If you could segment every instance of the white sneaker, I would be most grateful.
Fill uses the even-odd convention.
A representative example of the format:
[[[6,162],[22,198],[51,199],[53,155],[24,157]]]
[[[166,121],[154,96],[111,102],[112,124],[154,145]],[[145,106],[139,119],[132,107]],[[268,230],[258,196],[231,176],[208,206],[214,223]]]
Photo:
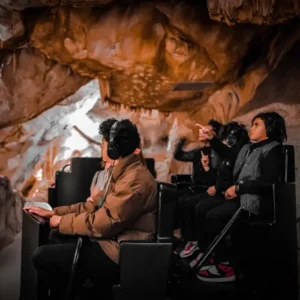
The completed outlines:
[[[199,253],[197,257],[193,260],[191,261],[189,265],[190,265],[191,268],[193,268],[198,264],[200,260],[203,255],[203,253]]]
[[[211,266],[207,269],[201,268],[196,275],[199,280],[207,282],[219,282],[217,283],[226,282],[231,282],[236,280],[235,274],[233,269],[229,262],[221,262],[216,265]]]
[[[214,265],[215,263],[214,258],[210,258],[208,261],[204,262],[204,263],[200,269],[200,271],[203,271],[208,269]],[[198,263],[199,262],[201,257],[202,257],[202,252],[201,255],[199,258],[199,260],[198,257],[197,256],[198,261],[196,263],[197,265]]]
[[[197,242],[195,241],[191,241],[187,243],[185,247],[181,252],[180,254],[179,254],[181,258],[185,258],[190,256],[196,251],[199,249],[198,246]]]

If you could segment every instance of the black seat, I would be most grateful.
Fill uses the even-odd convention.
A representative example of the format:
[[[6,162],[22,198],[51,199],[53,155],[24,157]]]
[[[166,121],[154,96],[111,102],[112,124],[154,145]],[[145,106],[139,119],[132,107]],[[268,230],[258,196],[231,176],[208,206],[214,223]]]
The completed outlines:
[[[177,186],[173,184],[170,184],[162,182],[158,182],[158,212],[157,235],[157,239],[159,242],[166,241],[171,242],[173,239],[173,235],[174,223],[176,208],[176,199]]]
[[[161,182],[158,182],[158,211],[157,234],[156,241],[151,242],[137,241],[132,241],[122,242],[120,246],[120,285],[113,287],[115,300],[136,299],[164,299],[167,287],[172,249],[173,227],[174,214],[176,206],[175,195],[177,188],[175,185]]]
[[[55,184],[55,188],[49,188],[48,192],[49,200],[49,204],[54,207],[65,205],[69,205],[84,201],[87,199],[90,193],[90,187],[93,177],[97,171],[102,170],[101,163],[102,159],[93,157],[76,157],[71,159],[71,164],[66,166],[60,171],[56,172]],[[70,170],[69,172],[67,168],[69,166]]]
[[[273,209],[272,214],[267,217],[261,216],[252,219],[246,209],[242,207],[238,209],[236,213],[227,224],[222,231],[211,244],[200,260],[198,266],[201,267],[205,261],[222,240],[233,227],[238,220],[242,221],[241,225],[243,230],[238,230],[240,234],[245,236],[234,237],[239,243],[240,238],[246,236],[246,240],[252,245],[254,250],[251,257],[247,256],[248,266],[247,273],[243,275],[245,279],[247,288],[255,294],[258,290],[263,291],[264,281],[258,282],[255,278],[258,272],[267,272],[266,276],[271,279],[277,289],[279,298],[284,296],[287,290],[290,292],[290,299],[298,300],[298,270],[297,247],[296,214],[295,170],[295,164],[294,147],[289,145],[283,145],[284,159],[284,171],[281,184],[275,184],[270,187],[270,197],[266,200],[271,202],[269,208]],[[274,266],[278,265],[278,272],[270,272],[264,269],[265,261]],[[259,270],[253,268],[257,263],[261,265],[261,269]],[[243,253],[238,253],[239,258],[243,257]],[[243,244],[239,249],[245,249]]]
[[[167,285],[172,251],[173,223],[176,204],[176,199],[175,194],[177,190],[176,185],[160,182],[158,182],[158,207],[157,230],[156,240],[152,241],[135,241],[131,240],[127,241],[122,241],[120,245],[120,284],[113,287],[113,293],[116,300],[131,299],[163,299],[167,289]],[[72,293],[72,289],[74,273],[72,273],[68,288],[67,300]],[[77,244],[76,253],[80,253],[82,242],[80,237]],[[72,270],[76,270],[76,266],[78,259],[78,255],[73,261]]]
[[[192,174],[171,174],[171,183],[175,184],[179,187],[178,188],[190,187],[189,186],[193,185],[193,178]]]
[[[53,207],[72,204],[85,200],[89,195],[90,187],[93,176],[97,171],[101,169],[101,158],[80,158],[76,157],[71,160],[71,164],[64,167],[64,169],[56,172],[55,187],[50,187],[48,190],[48,202]],[[37,247],[48,243],[48,237],[50,230],[48,224],[42,225],[37,223],[27,214],[23,212],[22,237],[21,268],[21,276],[20,299],[30,299],[35,300],[39,294],[39,298],[44,297],[48,292],[46,288],[42,285],[42,281],[37,275],[33,266],[31,256]],[[70,167],[70,171],[67,172],[67,167]]]
[[[189,188],[191,188],[191,192],[194,193],[199,193],[204,192],[210,187],[204,184],[196,183],[194,182],[194,178],[192,174],[171,174],[171,182],[172,184],[176,184],[178,190]]]
[[[168,279],[172,247],[171,243],[161,242],[160,243],[154,242],[128,241],[130,242],[122,242],[120,246],[120,285],[113,287],[114,296],[116,300],[128,299],[137,300],[143,299],[148,300],[159,299],[164,300],[166,291]]]

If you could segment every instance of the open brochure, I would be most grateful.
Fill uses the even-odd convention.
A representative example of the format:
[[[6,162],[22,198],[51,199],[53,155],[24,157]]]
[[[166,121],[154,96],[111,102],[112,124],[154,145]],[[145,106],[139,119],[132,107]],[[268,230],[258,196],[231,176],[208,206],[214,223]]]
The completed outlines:
[[[48,210],[53,210],[51,206],[46,202],[41,202],[33,201],[29,201],[31,202],[26,202],[24,206],[24,207],[29,206],[33,206]]]
[[[44,202],[39,202],[29,201],[31,202],[26,202],[24,206],[25,207],[29,206],[33,206],[48,210],[53,210],[51,206],[48,203]],[[24,210],[31,218],[39,224],[44,224],[50,221],[48,220],[50,219],[43,217],[39,216],[35,214],[28,212],[30,211]]]

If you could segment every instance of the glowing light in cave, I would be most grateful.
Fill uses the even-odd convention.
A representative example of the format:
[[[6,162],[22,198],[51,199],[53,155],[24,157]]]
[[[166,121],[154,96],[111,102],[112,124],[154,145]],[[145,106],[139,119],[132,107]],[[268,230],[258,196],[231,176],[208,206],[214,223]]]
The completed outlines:
[[[37,181],[41,181],[43,178],[43,171],[41,167],[37,172],[35,176],[37,180]]]
[[[68,159],[75,156],[80,156],[81,152],[88,148],[89,148],[90,144],[78,131],[74,129],[74,125],[85,135],[94,140],[99,139],[98,128],[98,124],[94,122],[86,115],[94,106],[101,96],[98,83],[96,85],[94,81],[86,85],[93,89],[93,92],[88,93],[81,101],[81,107],[76,110],[72,113],[66,116],[66,123],[73,126],[70,130],[70,136],[66,139],[62,145],[62,148],[65,149],[60,159]],[[94,90],[96,86],[96,91]]]

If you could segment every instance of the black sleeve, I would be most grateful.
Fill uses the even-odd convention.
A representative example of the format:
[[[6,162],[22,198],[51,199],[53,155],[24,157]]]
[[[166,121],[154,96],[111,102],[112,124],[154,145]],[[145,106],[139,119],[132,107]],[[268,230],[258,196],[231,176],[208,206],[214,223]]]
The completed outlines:
[[[255,180],[251,179],[245,179],[243,184],[239,184],[239,194],[243,194],[247,193],[252,194],[258,194],[262,193],[265,189],[274,183],[279,182],[280,180],[283,168],[283,164],[282,163],[284,158],[282,148],[281,146],[276,146],[268,152],[266,156],[261,160],[261,177]]]
[[[217,193],[221,193],[226,191],[231,185],[232,187],[233,177],[233,167],[231,162],[227,160],[226,160],[224,161],[223,161],[218,173],[216,185],[215,184],[216,191]]]
[[[212,141],[211,139],[210,141],[210,145],[212,149],[216,152],[222,157],[230,160],[233,161],[236,159],[240,150],[240,148],[233,147],[231,148],[222,143],[217,137],[213,137]]]
[[[199,150],[199,148],[194,149],[190,151],[184,151],[183,152],[182,147],[185,141],[184,139],[181,139],[177,145],[175,150],[174,153],[174,159],[179,160],[177,161],[193,162],[194,160],[195,152],[196,154]]]
[[[217,170],[215,169],[210,168],[208,171],[202,170],[201,184],[208,187],[213,186],[215,185],[217,176]]]

